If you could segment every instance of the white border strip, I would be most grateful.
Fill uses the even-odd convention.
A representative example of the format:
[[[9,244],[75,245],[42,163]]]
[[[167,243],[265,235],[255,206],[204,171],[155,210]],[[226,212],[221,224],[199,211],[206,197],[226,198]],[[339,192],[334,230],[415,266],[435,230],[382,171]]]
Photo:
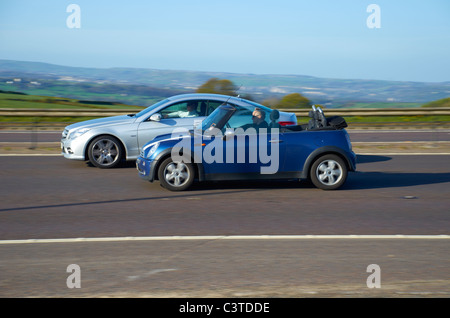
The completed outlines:
[[[328,239],[424,239],[428,240],[439,239],[450,239],[450,235],[405,235],[399,234],[397,235],[256,235],[208,236],[161,236],[139,237],[110,237],[88,238],[71,238],[49,239],[36,239],[14,240],[0,240],[0,245],[15,244],[55,243],[68,243],[91,242],[109,242],[132,241],[177,241],[200,240],[305,240]]]
[[[345,130],[350,133],[390,133],[388,134],[397,133],[408,133],[412,132],[417,133],[450,133],[450,129],[446,128],[441,128],[433,129],[429,128],[419,129],[388,129],[390,128],[385,129],[379,128],[381,129],[369,129],[353,128],[349,127]]]

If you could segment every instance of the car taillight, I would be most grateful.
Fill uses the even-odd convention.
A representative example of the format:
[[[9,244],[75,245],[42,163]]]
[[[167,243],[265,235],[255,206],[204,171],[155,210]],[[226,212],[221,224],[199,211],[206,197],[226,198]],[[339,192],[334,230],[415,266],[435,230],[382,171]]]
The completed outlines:
[[[278,124],[279,122],[280,126],[283,126],[296,125],[296,123],[291,121],[279,121]]]

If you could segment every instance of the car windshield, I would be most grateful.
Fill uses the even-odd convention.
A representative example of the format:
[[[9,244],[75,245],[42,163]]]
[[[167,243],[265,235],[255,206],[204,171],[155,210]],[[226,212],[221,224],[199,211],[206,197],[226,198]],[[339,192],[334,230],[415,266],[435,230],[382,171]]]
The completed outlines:
[[[144,115],[158,107],[163,104],[167,102],[168,100],[169,99],[165,99],[163,100],[158,102],[146,108],[135,115],[135,117],[139,117]]]
[[[210,116],[203,120],[202,125],[202,131],[206,131],[206,130],[215,128],[222,129],[222,128],[236,109],[236,108],[228,104],[224,105],[222,105],[217,108],[212,112]]]

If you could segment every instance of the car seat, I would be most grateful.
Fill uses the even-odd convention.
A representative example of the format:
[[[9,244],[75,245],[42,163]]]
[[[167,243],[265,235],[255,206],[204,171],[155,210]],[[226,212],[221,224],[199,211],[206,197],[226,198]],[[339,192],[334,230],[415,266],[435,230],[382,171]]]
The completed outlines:
[[[280,128],[280,124],[277,122],[280,116],[279,112],[278,110],[274,110],[270,113],[270,117],[271,123],[270,121],[269,127],[270,129],[275,128]]]
[[[206,114],[207,110],[207,106],[205,102],[203,100],[200,105],[200,116],[204,116],[208,115]]]

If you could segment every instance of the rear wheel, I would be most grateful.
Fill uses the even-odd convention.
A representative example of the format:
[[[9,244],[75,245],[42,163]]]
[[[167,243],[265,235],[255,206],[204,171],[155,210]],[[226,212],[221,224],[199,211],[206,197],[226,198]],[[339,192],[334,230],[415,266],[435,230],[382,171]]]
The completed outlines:
[[[317,159],[311,166],[310,175],[312,183],[318,188],[326,190],[332,190],[337,189],[342,186],[345,182],[347,177],[348,171],[347,167],[344,161],[338,155],[328,154],[330,155],[325,155]]]
[[[120,142],[117,138],[110,136],[99,136],[92,141],[89,146],[88,151],[88,157],[90,162],[95,166],[101,168],[113,168],[118,166],[121,162],[124,156],[124,151],[122,146]]]
[[[188,189],[192,184],[194,180],[195,174],[194,168],[192,164],[179,161],[175,162],[169,157],[163,161],[159,167],[158,172],[158,177],[160,182],[162,186],[172,191],[182,191]]]

